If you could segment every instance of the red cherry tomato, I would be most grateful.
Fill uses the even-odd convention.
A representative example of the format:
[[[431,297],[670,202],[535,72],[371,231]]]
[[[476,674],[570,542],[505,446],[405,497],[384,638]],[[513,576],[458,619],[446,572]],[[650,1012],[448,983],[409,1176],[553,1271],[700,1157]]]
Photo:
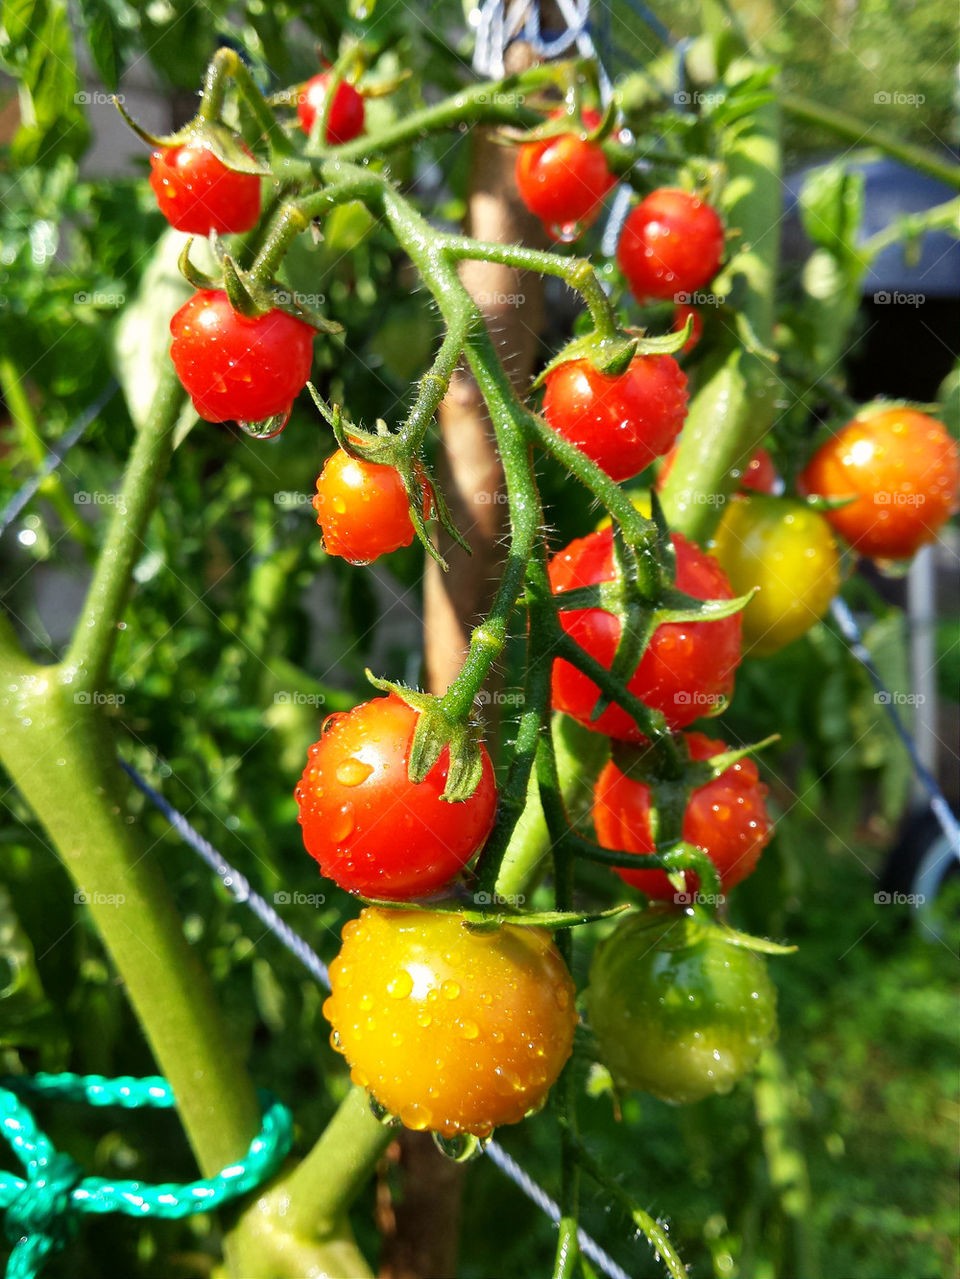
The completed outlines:
[[[224,291],[200,290],[178,310],[169,323],[173,339],[170,354],[183,387],[189,392],[199,417],[215,422],[231,420],[257,422],[288,412],[296,395],[307,382],[311,368],[314,331],[307,323],[276,308],[252,320],[234,311]]]
[[[391,466],[376,464],[352,457],[341,449],[327,459],[317,483],[313,504],[318,513],[317,522],[322,530],[324,547],[328,554],[341,557],[356,565],[369,563],[381,555],[411,544],[415,532],[409,509],[409,500],[399,473]]]
[[[670,355],[636,355],[622,374],[611,377],[596,370],[587,359],[573,360],[557,366],[546,377],[543,414],[550,426],[576,445],[618,482],[637,474],[671,446],[683,423],[687,402],[686,377]]]
[[[525,206],[543,222],[552,238],[566,241],[572,239],[594,220],[605,197],[617,180],[609,171],[602,148],[579,134],[571,132],[521,146],[518,151],[515,172],[518,191]],[[589,109],[583,111],[583,124],[590,130],[595,129],[601,121],[600,113]],[[551,112],[550,119],[560,119],[566,114],[562,108]]]
[[[768,495],[775,494],[781,484],[770,454],[760,446],[753,455],[748,465],[741,475],[739,481],[739,487],[741,491],[747,490]],[[664,458],[658,473],[655,486],[659,492],[664,487],[675,462],[677,450],[677,445]]]
[[[682,727],[701,716],[717,713],[732,692],[735,670],[741,659],[741,618],[739,613],[728,618],[694,623],[664,623],[657,628],[627,688],[650,708],[662,711],[672,729]],[[589,719],[600,692],[595,683],[562,658],[553,662],[552,695],[554,708],[566,712],[591,729],[623,740],[642,741],[642,735],[632,718],[618,706],[610,705],[595,722]],[[573,542],[550,561],[549,572],[553,594],[614,579],[613,533],[609,526]],[[697,599],[730,599],[733,595],[726,577],[716,560],[676,532],[671,536],[676,553],[676,588]],[[617,617],[599,608],[560,612],[562,628],[583,648],[608,669],[612,664],[621,629]]]
[[[723,225],[715,210],[690,193],[679,189],[661,188],[648,195],[627,217],[617,249],[618,264],[638,300],[654,298],[688,302],[678,294],[693,292],[713,278],[720,264],[724,249]]]
[[[260,216],[261,200],[261,184],[258,176],[230,170],[206,147],[198,145],[181,145],[153,152],[150,159],[151,169],[150,183],[160,210],[170,225],[179,231],[205,236],[212,230],[222,234],[245,232],[255,226]]]
[[[694,349],[700,340],[703,330],[703,318],[699,309],[690,305],[682,304],[675,307],[674,312],[673,331],[682,332],[686,326],[688,319],[692,319],[692,325],[689,337],[681,349],[682,354],[688,353]]]
[[[363,132],[365,112],[363,98],[353,86],[345,81],[340,81],[335,91],[326,122],[326,143],[333,145],[339,145],[350,141]],[[330,78],[329,72],[323,72],[311,78],[298,96],[297,111],[303,132],[310,134],[316,116],[322,111]]]
[[[800,491],[832,498],[855,496],[853,503],[824,512],[832,527],[851,545],[866,556],[896,559],[911,557],[921,545],[934,540],[945,521],[956,510],[960,467],[957,445],[940,422],[911,408],[893,408],[871,412],[852,420],[817,451],[800,478]]]
[[[705,851],[718,869],[724,893],[751,874],[772,833],[772,824],[763,801],[768,789],[759,779],[757,767],[750,758],[743,758],[712,780],[694,790],[689,797],[682,825],[682,838]],[[595,785],[593,815],[598,840],[603,847],[645,854],[656,851],[650,820],[651,795],[649,786],[626,775],[612,759],[603,769]],[[622,879],[656,900],[673,900],[677,892],[664,871],[615,868]],[[685,734],[691,760],[703,761],[728,749],[724,744],[697,732]],[[700,881],[694,872],[686,871],[687,893],[695,893]]]
[[[478,789],[465,801],[448,802],[441,799],[449,768],[449,751],[446,747],[424,781],[415,786],[408,778],[407,765],[418,713],[392,693],[357,706],[348,713],[327,717],[320,740],[310,747],[308,762],[295,793],[306,849],[318,862],[322,872],[347,891],[392,900],[421,897],[436,892],[454,877],[486,841],[494,821],[497,795],[492,765],[485,748],[481,747],[483,770]]]

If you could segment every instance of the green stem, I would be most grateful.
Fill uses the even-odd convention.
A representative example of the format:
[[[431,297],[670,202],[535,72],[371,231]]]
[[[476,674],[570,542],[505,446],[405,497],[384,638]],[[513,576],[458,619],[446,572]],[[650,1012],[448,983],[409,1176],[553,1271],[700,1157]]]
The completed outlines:
[[[923,234],[932,230],[945,230],[957,235],[958,221],[960,217],[960,198],[954,198],[924,211],[902,215],[893,220],[889,225],[866,240],[860,247],[859,252],[870,262],[888,246]]]
[[[0,355],[0,388],[12,419],[17,428],[24,450],[33,465],[39,467],[46,459],[47,447],[41,436],[34,412],[18,370],[8,355]],[[91,531],[79,517],[63,486],[59,475],[55,473],[46,477],[40,485],[38,492],[50,500],[66,529],[86,549],[94,544]]]
[[[171,454],[173,432],[183,401],[184,393],[169,360],[165,362],[150,413],[135,442],[117,504],[65,661],[78,685],[89,691],[96,690],[105,679],[118,632],[117,628],[128,594],[132,571],[144,548],[144,535],[160,484]]]
[[[878,149],[915,170],[929,175],[956,189],[960,189],[960,166],[923,147],[906,142],[881,127],[864,121],[849,113],[814,102],[796,94],[779,93],[779,102],[784,111],[794,118],[820,127],[850,142]]]
[[[585,258],[565,258],[553,253],[527,248],[523,246],[496,244],[452,235],[444,242],[448,252],[456,259],[474,259],[561,278],[572,289],[581,294],[591,315],[596,332],[603,336],[616,336],[620,330],[616,311],[606,294],[591,262]]]
[[[233,79],[242,98],[246,102],[269,144],[274,158],[286,157],[293,154],[292,144],[281,127],[243,60],[235,50],[222,46],[213,56],[208,77],[213,73],[222,77],[229,76]],[[219,115],[219,103],[215,115],[206,117],[214,119]]]
[[[353,1086],[312,1149],[294,1169],[264,1197],[260,1205],[269,1213],[282,1218],[285,1230],[298,1237],[325,1239],[337,1233],[351,1204],[369,1180],[371,1170],[395,1135],[395,1130],[379,1121],[372,1112],[366,1090]]]
[[[634,1201],[618,1182],[574,1139],[576,1156],[579,1166],[608,1194],[623,1208],[659,1255],[672,1279],[688,1279],[688,1272],[672,1243],[664,1227]]]

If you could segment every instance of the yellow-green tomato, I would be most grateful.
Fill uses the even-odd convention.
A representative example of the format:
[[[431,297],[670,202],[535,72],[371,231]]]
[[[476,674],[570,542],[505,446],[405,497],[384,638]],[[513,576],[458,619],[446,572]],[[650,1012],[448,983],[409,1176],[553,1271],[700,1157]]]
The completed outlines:
[[[840,584],[840,554],[831,527],[823,515],[796,499],[757,495],[737,498],[728,504],[717,530],[712,551],[724,569],[736,596],[758,589],[742,613],[744,649],[761,656],[775,653],[808,631],[824,615]]]
[[[752,1070],[763,1048],[776,1037],[776,992],[761,955],[732,942],[726,932],[710,921],[673,911],[654,909],[630,916],[595,950],[586,999],[588,1019],[599,1043],[602,1059],[619,1085],[641,1090],[673,1103],[688,1103],[729,1091],[738,1080]]]

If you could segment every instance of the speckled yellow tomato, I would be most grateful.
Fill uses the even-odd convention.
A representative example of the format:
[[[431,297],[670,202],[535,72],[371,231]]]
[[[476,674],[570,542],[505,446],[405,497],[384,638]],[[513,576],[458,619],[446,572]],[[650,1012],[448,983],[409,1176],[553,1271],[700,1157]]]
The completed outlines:
[[[449,1137],[463,1132],[485,1137],[498,1125],[517,1122],[542,1103],[571,1053],[576,1017],[573,982],[549,935],[543,930],[506,925],[494,931],[471,931],[454,915],[369,907],[343,928],[341,950],[330,967],[332,992],[323,1009],[333,1029],[333,1042],[351,1066],[351,1078],[410,1129],[435,1131]]]
[[[821,514],[797,500],[757,495],[739,498],[729,503],[718,526],[712,550],[727,575],[735,596],[759,588],[742,613],[744,649],[756,655],[770,655],[807,632],[825,613],[840,584],[840,554],[829,524]]]

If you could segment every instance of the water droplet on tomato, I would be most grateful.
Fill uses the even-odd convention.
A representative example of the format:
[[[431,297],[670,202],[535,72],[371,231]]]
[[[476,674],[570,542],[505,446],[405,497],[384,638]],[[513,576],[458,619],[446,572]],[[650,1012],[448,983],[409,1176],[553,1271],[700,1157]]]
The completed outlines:
[[[403,1124],[407,1127],[417,1131],[425,1131],[429,1126],[432,1119],[432,1111],[424,1105],[415,1103],[409,1103],[401,1108],[400,1117]]]
[[[349,757],[339,763],[335,771],[335,775],[338,782],[347,787],[356,787],[366,780],[373,771],[373,766],[353,757]]]
[[[409,996],[413,988],[413,979],[408,971],[402,970],[387,984],[387,991],[390,996],[395,999],[403,999]]]
[[[290,409],[283,412],[258,421],[250,421],[237,419],[237,424],[240,429],[253,438],[264,440],[274,438],[280,434],[289,420]]]
[[[458,998],[461,992],[461,988],[457,982],[450,980],[446,980],[441,985],[440,989],[443,996],[447,1000],[452,1001]]]

